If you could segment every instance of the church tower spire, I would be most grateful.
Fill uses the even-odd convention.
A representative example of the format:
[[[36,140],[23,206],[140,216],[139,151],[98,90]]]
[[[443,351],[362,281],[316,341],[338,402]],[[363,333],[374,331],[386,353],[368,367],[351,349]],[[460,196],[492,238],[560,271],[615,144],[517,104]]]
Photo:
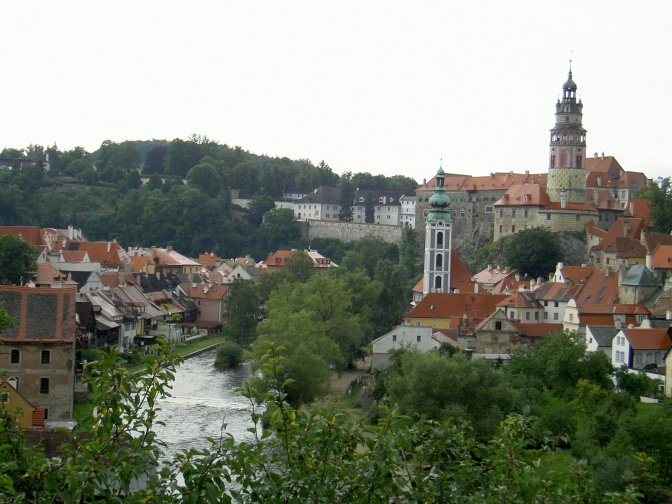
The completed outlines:
[[[436,175],[436,185],[434,193],[429,200],[430,209],[425,219],[425,249],[423,287],[423,296],[430,292],[450,292],[451,258],[452,234],[452,217],[449,208],[450,198],[446,193],[444,185],[445,174],[441,166]]]
[[[570,66],[567,80],[563,85],[562,99],[558,99],[556,106],[556,118],[554,127],[550,131],[550,145],[549,170],[547,184],[547,192],[551,202],[571,202],[586,203],[586,177],[585,166],[586,144],[586,131],[582,125],[582,113],[583,105],[581,100],[577,100],[577,86],[573,79],[570,59]]]

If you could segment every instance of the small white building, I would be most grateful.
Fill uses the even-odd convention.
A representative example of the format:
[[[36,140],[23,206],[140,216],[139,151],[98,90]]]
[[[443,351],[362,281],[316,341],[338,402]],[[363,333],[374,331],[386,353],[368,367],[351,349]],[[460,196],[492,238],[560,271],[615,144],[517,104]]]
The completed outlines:
[[[400,198],[401,208],[400,221],[401,227],[409,227],[415,229],[416,225],[415,219],[416,207],[416,199],[415,195],[405,195]]]
[[[390,362],[390,351],[403,348],[408,348],[423,352],[427,352],[438,349],[443,343],[433,335],[431,326],[414,326],[402,324],[376,339],[372,343],[372,369],[384,369],[388,367]]]
[[[592,352],[600,351],[606,354],[611,361],[612,358],[612,343],[614,338],[619,331],[614,325],[607,326],[597,325],[586,325],[585,341],[587,351]]]
[[[612,340],[612,356],[611,360],[614,367],[621,367],[625,364],[629,369],[638,370],[648,370],[665,367],[665,356],[672,346],[672,342],[668,332],[668,328],[630,328],[620,330]]]

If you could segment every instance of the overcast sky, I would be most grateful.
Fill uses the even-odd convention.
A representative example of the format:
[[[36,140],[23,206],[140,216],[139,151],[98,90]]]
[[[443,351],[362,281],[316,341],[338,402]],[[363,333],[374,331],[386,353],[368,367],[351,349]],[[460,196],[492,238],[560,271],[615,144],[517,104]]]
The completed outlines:
[[[80,145],[92,152],[105,140],[169,139],[197,134],[259,154],[326,161],[338,174],[345,171],[408,175],[419,181],[434,174],[442,157],[445,171],[485,175],[493,171],[547,171],[549,130],[554,124],[555,103],[566,79],[570,57],[583,108],[589,151],[614,155],[626,170],[645,172],[650,177],[672,175],[672,1],[648,1],[416,1],[189,1],[21,1],[0,3],[2,62],[0,147],[24,147],[32,143],[68,149]]]

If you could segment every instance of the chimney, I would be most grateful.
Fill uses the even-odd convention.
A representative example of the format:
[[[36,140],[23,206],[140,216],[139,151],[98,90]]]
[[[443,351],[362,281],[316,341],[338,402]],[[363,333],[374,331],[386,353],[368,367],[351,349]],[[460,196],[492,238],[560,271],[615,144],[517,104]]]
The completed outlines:
[[[109,253],[111,250],[111,242],[108,241],[107,244],[107,252]]]
[[[173,250],[173,249],[172,245],[168,245],[167,248],[167,252],[172,252]]]
[[[624,237],[628,237],[630,233],[630,222],[625,220],[623,230],[624,228]]]
[[[601,157],[602,160],[604,160],[604,152],[602,152]]]
[[[597,206],[599,202],[599,190],[597,189],[593,189],[593,201],[595,206]]]
[[[598,152],[594,152],[594,158],[597,159],[598,157]]]
[[[73,240],[74,238],[74,228],[72,225],[68,225],[67,233],[68,239]]]
[[[529,175],[529,170],[525,170],[525,175]]]

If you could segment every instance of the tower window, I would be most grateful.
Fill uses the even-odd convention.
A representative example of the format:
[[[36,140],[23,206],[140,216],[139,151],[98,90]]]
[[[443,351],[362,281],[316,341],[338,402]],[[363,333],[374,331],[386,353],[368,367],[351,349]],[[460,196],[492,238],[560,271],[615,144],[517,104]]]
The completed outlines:
[[[443,257],[440,253],[436,255],[436,259],[435,264],[436,262],[436,268],[438,269],[443,267]]]
[[[440,290],[442,287],[442,280],[441,276],[436,276],[435,279],[435,289]]]
[[[436,243],[437,247],[443,247],[443,232],[438,232],[436,236]]]

